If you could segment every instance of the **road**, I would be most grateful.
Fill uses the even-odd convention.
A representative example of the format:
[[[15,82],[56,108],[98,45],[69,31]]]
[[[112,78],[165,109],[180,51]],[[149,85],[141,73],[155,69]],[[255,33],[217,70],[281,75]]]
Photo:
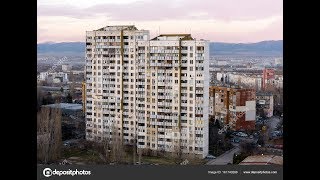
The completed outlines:
[[[226,164],[230,163],[232,164],[233,160],[233,156],[235,152],[236,153],[240,151],[239,147],[234,147],[234,148],[226,152],[215,159],[211,160],[208,163],[207,161],[207,165],[228,165]]]

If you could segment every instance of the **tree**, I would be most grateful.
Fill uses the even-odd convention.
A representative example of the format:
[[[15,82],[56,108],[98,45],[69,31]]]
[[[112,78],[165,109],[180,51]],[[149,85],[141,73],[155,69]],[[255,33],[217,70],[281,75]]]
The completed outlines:
[[[58,160],[61,156],[62,137],[61,132],[61,110],[60,108],[56,108],[42,107],[40,111],[38,112],[37,117],[37,156],[38,162],[44,163],[45,164]]]
[[[241,143],[240,145],[241,151],[242,153],[250,155],[254,153],[255,149],[255,145],[252,143],[244,142],[246,143]]]
[[[67,103],[72,103],[72,97],[70,93],[69,92],[66,98]]]
[[[258,139],[257,144],[261,145],[263,148],[265,144],[264,137],[261,133],[261,135],[259,135]]]
[[[122,163],[124,161],[125,157],[125,153],[124,148],[118,127],[114,126],[116,125],[114,123],[111,128],[112,128],[111,145],[111,160],[114,162]]]
[[[41,88],[39,87],[37,87],[37,111],[39,111],[41,106],[43,103],[43,92]]]

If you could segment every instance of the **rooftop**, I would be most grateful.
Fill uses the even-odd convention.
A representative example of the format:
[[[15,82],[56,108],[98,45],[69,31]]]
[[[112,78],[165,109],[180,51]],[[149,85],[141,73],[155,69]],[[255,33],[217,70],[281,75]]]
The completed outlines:
[[[191,34],[162,34],[152,39],[153,40],[180,40],[178,39],[185,40],[193,40],[195,39],[191,37]]]
[[[274,95],[270,92],[258,92],[257,91],[256,96],[271,96]]]
[[[123,30],[139,30],[133,25],[119,25],[115,26],[106,26],[96,30],[94,31],[111,31],[109,30],[113,31],[112,30],[116,31]]]
[[[66,103],[58,103],[54,104],[44,105],[44,107],[59,108],[69,110],[81,110],[82,108],[82,104]]]
[[[243,160],[240,164],[241,165],[282,165],[283,163],[283,158],[282,156],[270,155],[257,155],[253,156],[249,156]]]

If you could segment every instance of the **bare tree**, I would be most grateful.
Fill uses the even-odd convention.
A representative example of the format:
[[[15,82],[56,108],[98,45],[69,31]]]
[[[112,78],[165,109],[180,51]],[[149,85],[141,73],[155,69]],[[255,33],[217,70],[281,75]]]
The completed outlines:
[[[137,163],[136,162],[136,152],[137,154],[136,150],[137,152],[137,147],[136,142],[137,144],[136,139],[136,134],[135,132],[135,137],[133,141],[134,142],[132,148],[133,146],[133,164]]]
[[[141,162],[142,154],[142,150],[140,149],[138,149],[138,159],[139,165]]]
[[[38,112],[37,117],[37,155],[38,161],[46,164],[46,163],[54,161],[59,159],[61,156],[62,135],[61,134],[61,110],[60,108],[56,108],[42,107],[40,111]]]
[[[75,92],[75,78],[72,70],[70,73],[70,83],[71,81],[70,86],[70,93],[72,97],[74,96]]]
[[[124,147],[122,141],[118,127],[116,127],[113,123],[112,128],[111,145],[111,160],[114,162],[118,162],[120,163],[124,161],[125,155]]]
[[[110,151],[109,147],[110,149],[110,143],[108,135],[107,137],[104,137],[101,142],[102,144],[102,154],[103,158],[107,164],[110,160]]]

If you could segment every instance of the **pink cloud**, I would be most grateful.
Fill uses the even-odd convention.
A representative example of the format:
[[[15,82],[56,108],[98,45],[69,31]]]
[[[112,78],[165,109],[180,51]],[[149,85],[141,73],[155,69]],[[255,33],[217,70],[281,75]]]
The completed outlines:
[[[77,18],[79,19],[98,16],[105,16],[113,20],[122,21],[120,20],[149,21],[159,20],[180,19],[209,19],[232,20],[244,20],[261,18],[269,16],[282,14],[282,1],[276,0],[212,0],[190,1],[183,1],[174,3],[172,0],[155,0],[146,2],[140,1],[133,2],[126,4],[100,4],[85,8],[81,8],[74,6],[66,5],[68,6],[57,6],[39,5],[38,10],[38,16],[63,16]],[[204,14],[200,16],[192,16],[196,13]]]

